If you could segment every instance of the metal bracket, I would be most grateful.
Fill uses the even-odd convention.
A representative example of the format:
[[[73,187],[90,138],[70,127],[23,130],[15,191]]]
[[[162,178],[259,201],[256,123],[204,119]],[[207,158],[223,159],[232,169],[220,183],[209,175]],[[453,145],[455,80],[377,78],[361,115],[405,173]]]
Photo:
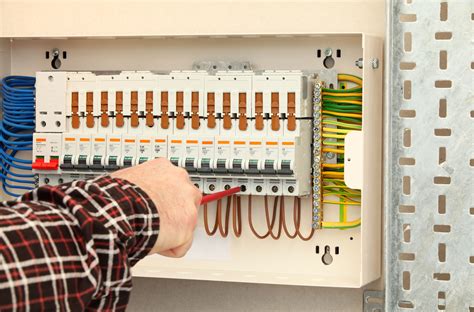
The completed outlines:
[[[383,291],[365,290],[363,296],[363,311],[366,312],[382,312],[386,310],[384,310],[385,304],[385,296]]]
[[[218,71],[227,71],[231,70],[236,71],[245,71],[252,70],[252,66],[251,66],[250,62],[239,62],[217,61],[195,61],[192,66],[193,70],[200,70],[207,71],[211,73],[214,73]]]

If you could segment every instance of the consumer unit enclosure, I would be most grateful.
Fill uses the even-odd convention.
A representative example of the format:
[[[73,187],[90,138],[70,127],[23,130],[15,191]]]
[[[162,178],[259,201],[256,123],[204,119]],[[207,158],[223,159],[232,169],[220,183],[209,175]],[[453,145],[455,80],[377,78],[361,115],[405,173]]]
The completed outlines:
[[[360,211],[349,212],[351,218],[360,215],[362,222],[360,227],[344,230],[318,229],[310,241],[285,238],[260,240],[251,235],[245,222],[241,237],[207,236],[204,231],[201,210],[192,249],[183,259],[170,259],[155,255],[149,256],[135,266],[132,272],[135,276],[315,286],[360,287],[381,277],[381,221],[382,201],[381,197],[382,135],[382,40],[363,33],[252,33],[224,36],[210,36],[204,35],[119,38],[18,39],[6,43],[11,51],[7,73],[30,75],[38,74],[36,145],[32,156],[44,181],[53,184],[68,180],[89,177],[89,173],[68,171],[69,161],[75,166],[126,166],[130,160],[127,156],[134,155],[133,164],[139,164],[141,159],[158,157],[179,151],[171,150],[172,140],[179,141],[175,136],[178,131],[192,132],[192,113],[186,117],[184,127],[177,128],[176,118],[170,119],[169,129],[178,129],[171,135],[165,132],[161,138],[151,133],[125,133],[113,125],[103,127],[100,114],[78,115],[78,128],[68,129],[69,116],[75,114],[69,106],[57,107],[57,103],[71,103],[74,99],[72,93],[55,93],[50,90],[66,90],[66,85],[77,89],[78,111],[101,111],[100,101],[92,101],[87,92],[79,92],[82,87],[101,78],[97,73],[107,71],[118,78],[129,72],[129,80],[138,79],[151,84],[156,70],[166,73],[176,72],[175,80],[189,78],[189,89],[183,91],[183,109],[206,116],[210,113],[205,106],[193,106],[193,101],[203,103],[208,99],[203,94],[193,98],[193,89],[202,82],[218,92],[217,77],[224,84],[230,82],[235,90],[230,96],[231,104],[249,95],[249,84],[256,72],[263,81],[254,80],[254,86],[264,90],[271,84],[280,84],[275,78],[284,70],[289,80],[300,79],[297,72],[316,73],[320,79],[327,81],[332,79],[329,73],[350,73],[363,78],[363,131],[347,138],[351,160],[347,174],[352,187],[362,189],[362,206]],[[195,63],[204,60],[245,63],[252,67],[238,75],[230,76],[225,71],[211,75],[188,74]],[[287,142],[285,120],[279,126],[282,132],[273,134],[241,131],[230,133],[229,137],[251,141],[253,136],[258,136],[262,141]],[[302,200],[302,232],[311,231],[311,210],[310,189],[297,190]],[[212,131],[204,132],[195,128],[196,138],[187,137],[186,147],[200,148],[199,153],[206,154],[201,142],[216,140]],[[253,217],[256,227],[262,232],[264,228],[263,196],[253,194]],[[54,48],[67,52],[67,59],[63,59],[60,70],[51,69],[51,60],[45,59],[44,54]],[[122,114],[130,115],[136,112],[134,106],[135,95],[124,93]],[[137,111],[147,113],[146,88],[137,92]],[[180,96],[169,93],[168,110],[180,111]],[[297,118],[308,118],[309,126],[312,114],[311,107],[306,106],[294,113]],[[212,182],[191,174],[193,180],[204,190]],[[231,121],[238,127],[239,106],[231,105],[228,113],[237,117]],[[292,207],[294,196],[283,189],[286,207]],[[241,197],[243,208],[242,220],[247,220],[247,194]],[[329,63],[323,52],[331,48],[334,67],[326,68]],[[295,132],[303,135],[312,128],[302,122]],[[48,175],[62,165],[66,165],[62,175]],[[163,79],[161,85],[171,90],[173,82]],[[264,112],[271,116],[272,112],[265,99]],[[310,147],[312,141],[305,139],[301,141],[302,147]],[[152,99],[161,99],[161,91],[156,89]],[[108,94],[105,102],[114,103],[116,97]],[[250,119],[248,129],[254,129],[255,119]],[[60,156],[66,153],[72,157],[66,162]],[[97,91],[92,97],[99,100],[103,95]],[[231,163],[238,152],[235,148],[230,157]],[[161,116],[161,106],[152,108]],[[361,58],[362,69],[354,64]],[[105,86],[111,82],[105,79],[100,82]],[[289,100],[283,96],[278,100],[283,103]],[[71,71],[84,74],[68,76]],[[239,108],[250,110],[250,106],[243,105]],[[94,127],[86,127],[93,120]],[[224,116],[225,111],[214,111]],[[309,169],[301,172],[310,175]],[[115,145],[118,141],[128,144]],[[232,183],[242,183],[238,179]]]

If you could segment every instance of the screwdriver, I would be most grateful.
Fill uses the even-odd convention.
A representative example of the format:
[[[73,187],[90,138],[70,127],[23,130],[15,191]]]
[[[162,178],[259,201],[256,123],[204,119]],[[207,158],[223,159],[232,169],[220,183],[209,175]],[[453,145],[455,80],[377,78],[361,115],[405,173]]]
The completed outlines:
[[[203,196],[201,201],[201,205],[227,197],[242,191],[242,188],[239,186],[235,187],[233,187],[226,190],[210,194],[205,195]]]

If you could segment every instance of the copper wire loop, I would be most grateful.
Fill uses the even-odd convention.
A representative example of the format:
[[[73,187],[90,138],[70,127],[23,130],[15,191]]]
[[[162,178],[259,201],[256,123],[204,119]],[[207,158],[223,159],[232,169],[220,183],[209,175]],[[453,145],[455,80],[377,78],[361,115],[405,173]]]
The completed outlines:
[[[294,198],[293,209],[293,214],[294,232],[290,233],[286,220],[285,201],[283,196],[275,197],[273,201],[273,208],[270,214],[268,195],[264,197],[264,205],[266,226],[267,230],[262,234],[258,233],[254,226],[252,214],[252,196],[248,195],[248,221],[249,227],[253,235],[260,239],[264,239],[269,236],[276,240],[280,238],[283,231],[288,238],[293,239],[297,237],[304,241],[309,241],[313,236],[315,231],[312,227],[307,236],[303,236],[300,230],[301,226],[301,199],[297,197]],[[242,233],[242,209],[240,196],[234,195],[226,199],[225,210],[223,213],[222,200],[217,201],[215,220],[211,230],[209,226],[208,206],[204,204],[204,227],[207,234],[213,236],[219,230],[221,237],[227,237],[229,233],[229,226],[232,213],[232,229],[236,237],[240,237]]]

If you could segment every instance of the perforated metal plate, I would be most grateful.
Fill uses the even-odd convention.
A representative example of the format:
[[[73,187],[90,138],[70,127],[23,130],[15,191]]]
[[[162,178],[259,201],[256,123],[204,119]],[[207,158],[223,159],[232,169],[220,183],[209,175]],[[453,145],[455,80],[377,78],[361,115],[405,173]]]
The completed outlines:
[[[388,57],[390,61],[387,78],[385,192],[386,232],[386,311],[415,309],[419,311],[447,310],[452,311],[469,311],[474,309],[474,282],[473,278],[474,246],[473,236],[474,206],[473,197],[474,185],[473,132],[474,128],[473,67],[473,0],[461,0],[442,2],[435,0],[392,0],[389,5]]]

